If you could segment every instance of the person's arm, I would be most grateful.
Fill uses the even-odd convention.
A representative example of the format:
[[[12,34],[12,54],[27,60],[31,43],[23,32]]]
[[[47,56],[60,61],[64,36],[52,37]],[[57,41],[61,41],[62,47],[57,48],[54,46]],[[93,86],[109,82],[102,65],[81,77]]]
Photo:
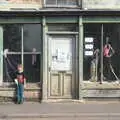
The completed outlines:
[[[24,88],[26,88],[26,77],[24,75]]]
[[[15,76],[15,77],[14,81],[17,86],[18,84],[17,73],[16,71]]]
[[[111,49],[114,55],[115,51],[110,44],[110,46]]]

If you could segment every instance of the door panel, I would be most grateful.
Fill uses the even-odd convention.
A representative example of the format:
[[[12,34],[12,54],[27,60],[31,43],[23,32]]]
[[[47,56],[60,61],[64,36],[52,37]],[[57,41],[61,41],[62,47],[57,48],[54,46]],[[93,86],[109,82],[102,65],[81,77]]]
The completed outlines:
[[[72,89],[72,74],[64,74],[63,77],[63,91],[64,89],[63,93],[65,97],[66,96],[71,95]]]
[[[52,35],[51,37],[50,35],[48,40],[49,46],[48,52],[49,64],[49,71],[48,88],[48,98],[74,98],[72,97],[76,95],[72,95],[75,94],[75,80],[74,76],[75,72],[75,67],[73,66],[75,53],[75,38],[73,36],[69,36],[67,35],[63,36],[57,35],[59,36]]]
[[[50,95],[52,96],[56,95],[54,96],[59,96],[61,94],[60,90],[60,86],[61,78],[60,74],[51,73],[53,74],[51,74],[51,78],[50,81],[51,79],[50,86]]]

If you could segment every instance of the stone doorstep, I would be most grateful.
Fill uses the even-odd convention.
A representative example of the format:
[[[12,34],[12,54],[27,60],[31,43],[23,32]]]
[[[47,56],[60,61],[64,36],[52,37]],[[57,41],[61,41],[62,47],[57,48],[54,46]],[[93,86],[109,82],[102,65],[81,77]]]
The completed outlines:
[[[49,99],[47,100],[42,100],[42,102],[49,103],[72,103],[70,102],[75,103],[85,103],[85,100],[84,99],[80,100],[75,99],[77,100],[72,99],[68,100],[70,99]]]
[[[72,112],[74,113],[54,113],[50,114],[52,113],[44,114],[39,113],[41,114],[37,113],[39,114],[30,114],[32,113],[26,114],[2,114],[0,115],[0,119],[11,119],[22,118],[20,119],[25,118],[34,118],[32,119],[37,118],[64,118],[62,117],[67,118],[99,118],[97,117],[101,118],[105,117],[103,118],[118,117],[120,118],[120,113],[76,113]]]

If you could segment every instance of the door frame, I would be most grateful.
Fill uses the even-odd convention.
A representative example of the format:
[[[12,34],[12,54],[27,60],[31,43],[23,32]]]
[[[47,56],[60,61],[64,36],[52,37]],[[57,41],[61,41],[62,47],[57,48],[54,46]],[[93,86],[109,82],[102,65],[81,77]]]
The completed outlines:
[[[75,46],[74,44],[75,48],[74,51],[75,55],[73,59],[74,60],[73,64],[75,65],[74,72],[72,69],[73,75],[72,80],[74,76],[74,81],[75,79],[74,84],[75,88],[74,86],[75,91],[74,89],[75,93],[75,98],[76,100],[79,96],[78,92],[76,91],[79,91],[79,85],[78,87],[79,82],[78,71],[78,61],[79,63],[78,56],[78,34],[76,33],[71,34],[65,33],[67,34],[63,33],[65,34],[59,34],[51,33],[53,34],[49,33],[47,36],[47,49],[48,47],[47,52],[47,57],[48,55],[47,60],[47,98],[50,99],[52,98],[65,99],[64,95],[63,97],[58,96],[52,97],[50,97],[49,93],[50,95],[50,90],[49,92],[50,88],[50,84],[49,83],[50,79],[49,64],[49,58],[50,60],[49,53],[49,40],[51,36],[57,36],[58,34],[58,37],[63,35],[66,36],[74,38],[72,39],[75,40]],[[71,97],[70,99],[72,99]]]

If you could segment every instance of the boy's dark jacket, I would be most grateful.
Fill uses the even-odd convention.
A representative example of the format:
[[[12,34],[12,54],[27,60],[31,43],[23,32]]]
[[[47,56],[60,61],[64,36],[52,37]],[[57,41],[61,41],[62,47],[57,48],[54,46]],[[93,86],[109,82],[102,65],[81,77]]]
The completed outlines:
[[[18,83],[24,84],[25,76],[24,77],[24,72],[18,72],[17,70],[16,75],[16,77],[18,81]]]

